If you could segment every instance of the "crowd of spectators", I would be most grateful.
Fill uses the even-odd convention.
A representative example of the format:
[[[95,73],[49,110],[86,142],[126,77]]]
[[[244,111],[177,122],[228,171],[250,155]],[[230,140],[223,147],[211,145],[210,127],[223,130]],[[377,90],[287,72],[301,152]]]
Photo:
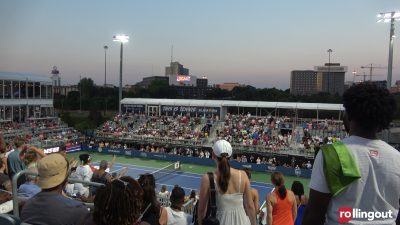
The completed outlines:
[[[98,136],[105,137],[124,138],[141,137],[166,138],[176,140],[194,140],[199,141],[208,138],[211,124],[213,120],[185,115],[163,116],[156,117],[154,116],[148,116],[141,114],[132,114],[117,115],[111,120],[104,123],[97,131]]]
[[[278,117],[270,116],[256,116],[249,114],[226,114],[221,122],[217,116],[209,118],[199,117],[193,117],[189,115],[157,116],[149,116],[142,114],[138,114],[126,113],[128,114],[118,115],[111,120],[104,123],[96,132],[96,137],[100,139],[104,138],[140,140],[168,141],[189,141],[198,145],[204,145],[213,143],[217,140],[223,139],[229,141],[236,148],[244,149],[251,148],[256,148],[260,151],[276,153],[293,153],[312,156],[319,150],[321,144],[330,144],[342,139],[346,136],[342,122],[333,119],[316,120],[318,119],[303,119],[284,116]],[[120,148],[126,148],[126,146],[113,146]],[[103,146],[107,147],[106,141]]]
[[[38,147],[45,148],[63,145],[65,144],[70,145],[78,145],[82,137],[80,133],[73,128],[69,127],[58,118],[54,117],[49,117],[47,118],[28,119],[25,123],[19,123],[8,121],[0,121],[0,133],[8,143],[12,142],[15,137],[23,137],[26,139],[27,143]]]
[[[313,155],[316,150],[319,149],[320,144],[325,143],[331,144],[339,140],[345,136],[344,128],[342,122],[331,120],[324,120],[320,121],[303,119],[297,124],[294,123],[293,118],[285,117],[275,117],[270,116],[256,117],[249,114],[242,114],[238,115],[226,114],[224,125],[221,130],[216,130],[216,135],[217,139],[223,139],[229,141],[235,146],[261,147],[269,149],[273,152],[281,152],[286,150],[295,149],[300,153]]]

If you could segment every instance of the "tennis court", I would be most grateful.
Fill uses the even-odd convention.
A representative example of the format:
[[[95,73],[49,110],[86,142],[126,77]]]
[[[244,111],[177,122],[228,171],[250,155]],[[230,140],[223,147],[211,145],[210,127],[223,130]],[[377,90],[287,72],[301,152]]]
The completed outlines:
[[[184,189],[187,195],[189,195],[191,190],[198,190],[200,186],[202,175],[173,169],[173,164],[168,168],[162,169],[144,166],[131,165],[127,164],[118,163],[114,163],[110,172],[111,173],[116,172],[118,173],[124,170],[127,165],[128,169],[126,175],[138,178],[140,174],[149,173],[155,173],[157,188],[159,191],[162,185],[166,185],[170,191],[176,185],[178,185]],[[252,187],[256,188],[259,192],[260,196],[264,196],[272,190],[272,186],[269,184],[257,182],[252,182]],[[260,199],[260,204],[263,202],[263,198]],[[98,165],[98,162],[95,162],[94,165]]]
[[[199,190],[201,179],[204,174],[215,170],[215,167],[197,165],[193,164],[181,164],[180,170],[171,172],[170,170],[158,173],[156,173],[157,192],[159,191],[162,185],[166,185],[168,190],[171,191],[174,185],[178,185],[185,189],[187,196],[191,190]],[[124,156],[117,156],[116,161],[112,167],[110,172],[120,173],[127,165],[128,169],[126,175],[131,176],[134,178],[138,178],[140,174],[149,173],[153,173],[162,168],[172,164],[173,162],[140,158],[136,158]],[[260,204],[264,201],[266,194],[272,190],[273,186],[269,183],[266,182],[270,180],[270,174],[266,172],[252,172],[253,181],[251,183],[252,187],[256,188],[259,192],[260,200]],[[94,152],[87,152],[83,151],[81,152],[76,152],[68,154],[68,157],[78,158],[79,154],[88,153],[92,156],[92,165],[98,165],[101,160],[111,161],[113,155]],[[303,178],[286,176],[285,179],[287,188],[289,189],[293,180],[298,180],[302,182],[307,192],[309,179]]]

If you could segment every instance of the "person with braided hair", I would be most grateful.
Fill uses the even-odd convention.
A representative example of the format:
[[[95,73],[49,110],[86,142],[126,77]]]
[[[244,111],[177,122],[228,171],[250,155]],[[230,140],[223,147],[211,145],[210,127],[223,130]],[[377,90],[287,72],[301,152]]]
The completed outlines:
[[[94,208],[92,221],[85,224],[104,225],[116,224],[121,225],[127,225],[146,224],[139,221],[141,213],[146,207],[143,203],[142,199],[143,195],[143,191],[138,182],[131,177],[125,176],[118,179],[113,180],[105,186],[98,189],[94,201]]]
[[[303,216],[303,225],[338,224],[345,222],[349,224],[394,224],[399,211],[400,187],[400,152],[377,137],[377,133],[388,128],[396,110],[396,103],[394,98],[387,89],[379,88],[370,82],[365,82],[353,86],[346,90],[343,96],[343,105],[345,109],[344,124],[349,136],[342,141],[331,145],[322,146],[315,159],[310,184],[309,201]],[[343,217],[343,211],[351,208],[356,211],[372,213],[380,216],[374,218],[355,216],[351,217]]]
[[[284,184],[284,177],[282,173],[278,172],[271,173],[271,181],[275,188],[271,193],[267,195],[266,199],[267,209],[267,225],[293,225],[295,219],[297,215],[297,206],[295,196],[293,192],[289,190],[287,190]]]
[[[217,166],[213,176],[216,190],[216,201],[217,211],[216,216],[220,223],[220,224],[239,225],[256,225],[256,218],[255,209],[252,198],[250,182],[245,172],[241,170],[237,170],[230,167],[229,161],[232,154],[232,148],[230,143],[225,140],[218,140],[213,147],[212,157]],[[206,173],[201,180],[200,193],[198,209],[198,224],[202,225],[202,220],[206,217],[207,207],[210,195],[210,182],[209,177]]]

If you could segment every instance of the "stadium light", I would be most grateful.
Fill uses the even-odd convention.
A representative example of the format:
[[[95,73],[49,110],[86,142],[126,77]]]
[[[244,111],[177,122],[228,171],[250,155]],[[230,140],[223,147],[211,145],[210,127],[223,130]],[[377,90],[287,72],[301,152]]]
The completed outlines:
[[[106,52],[107,53],[108,46],[106,45],[102,48],[104,48],[105,58],[105,63],[104,67],[105,65],[104,74],[105,74],[104,79],[104,87],[106,87],[106,78],[107,80],[106,71],[107,71],[106,67],[106,63],[107,59],[106,61],[107,56]]]
[[[395,27],[394,26],[396,20],[400,20],[400,12],[393,12],[395,11],[391,12],[380,13],[377,15],[378,19],[377,22],[379,23],[381,22],[386,23],[390,22],[391,24],[390,28],[389,49],[388,69],[387,80],[387,88],[390,90],[392,83],[392,75],[393,55],[393,38],[395,37],[394,32]]]
[[[129,40],[129,36],[125,35],[114,35],[113,37],[113,41],[116,42],[121,42],[120,53],[120,71],[119,88],[119,98],[118,102],[119,108],[119,115],[121,115],[121,109],[122,91],[122,70],[123,52],[123,44],[128,42]]]
[[[327,81],[328,80],[327,84],[328,88],[327,87],[329,94],[330,92],[330,78],[331,80],[330,76],[331,62],[330,58],[331,60],[331,53],[334,51],[331,49],[329,49],[327,50],[328,54],[328,77]]]

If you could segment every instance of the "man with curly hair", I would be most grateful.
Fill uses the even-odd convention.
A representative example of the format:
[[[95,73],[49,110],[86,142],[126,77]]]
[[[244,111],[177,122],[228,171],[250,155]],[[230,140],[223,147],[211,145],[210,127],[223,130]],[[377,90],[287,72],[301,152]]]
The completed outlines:
[[[343,223],[352,224],[394,224],[399,211],[400,187],[400,153],[391,146],[377,137],[377,133],[388,128],[396,108],[395,100],[388,90],[379,88],[369,82],[365,82],[351,87],[343,94],[343,105],[345,109],[344,123],[349,136],[342,141],[331,145],[325,145],[315,158],[310,184],[310,195],[309,202],[304,214],[303,225],[335,224]],[[363,216],[360,212],[367,212]]]

